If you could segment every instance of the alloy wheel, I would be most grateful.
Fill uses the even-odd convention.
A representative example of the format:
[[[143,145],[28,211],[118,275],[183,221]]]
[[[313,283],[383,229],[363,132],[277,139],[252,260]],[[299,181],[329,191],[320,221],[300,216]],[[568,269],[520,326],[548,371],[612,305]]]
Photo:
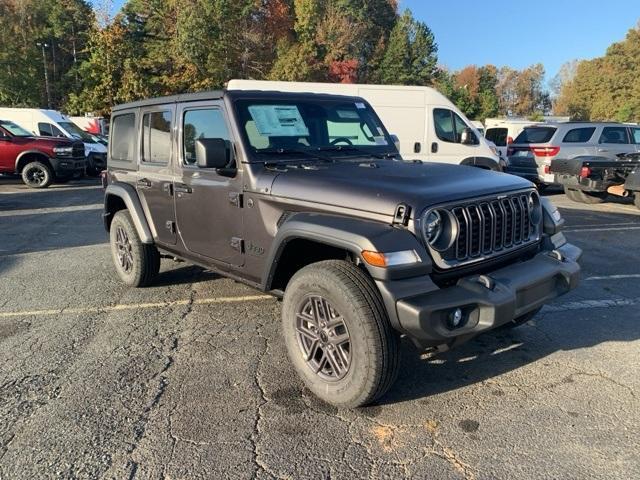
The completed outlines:
[[[120,267],[127,273],[131,271],[133,267],[133,259],[132,246],[126,231],[122,226],[118,226],[116,230],[116,242],[117,256]]]

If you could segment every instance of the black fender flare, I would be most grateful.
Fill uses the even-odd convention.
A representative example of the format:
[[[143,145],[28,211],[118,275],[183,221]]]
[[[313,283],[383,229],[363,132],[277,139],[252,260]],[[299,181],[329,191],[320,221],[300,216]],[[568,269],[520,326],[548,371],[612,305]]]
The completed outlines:
[[[423,246],[413,234],[407,230],[376,222],[344,216],[308,213],[295,213],[279,229],[273,241],[266,260],[268,267],[263,275],[262,288],[269,291],[284,249],[291,240],[301,239],[313,241],[348,251],[361,260],[372,277],[378,280],[392,280],[415,277],[430,273],[432,269],[431,259]],[[363,260],[361,254],[365,250],[383,252],[414,250],[420,257],[422,261],[411,265],[384,268],[371,266]]]
[[[22,158],[23,158],[27,155],[29,155],[33,154],[38,155],[49,161],[50,159],[49,155],[39,150],[35,150],[33,149],[31,150],[27,150],[22,152],[16,157],[15,164],[14,168],[15,168],[16,173],[18,173],[18,167]]]
[[[118,197],[124,202],[132,218],[134,225],[142,243],[149,244],[153,244],[153,237],[143,209],[135,188],[128,184],[118,183],[108,185],[105,191],[104,208],[104,212],[103,216],[105,224],[105,228],[108,232],[110,223],[109,218],[111,214],[108,207],[110,197]]]
[[[473,167],[485,168],[494,171],[501,171],[499,162],[487,157],[468,157],[463,160],[459,165],[475,166]]]

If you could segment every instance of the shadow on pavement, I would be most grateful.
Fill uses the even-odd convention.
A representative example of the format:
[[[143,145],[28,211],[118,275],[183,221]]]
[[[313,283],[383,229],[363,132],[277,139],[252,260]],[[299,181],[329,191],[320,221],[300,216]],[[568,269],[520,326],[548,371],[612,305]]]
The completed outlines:
[[[170,270],[162,271],[154,280],[152,286],[154,287],[198,283],[214,280],[221,278],[219,275],[211,271],[206,270],[200,267],[187,264],[185,266],[177,268],[169,263],[172,268]],[[163,260],[163,262],[171,262],[171,260]]]

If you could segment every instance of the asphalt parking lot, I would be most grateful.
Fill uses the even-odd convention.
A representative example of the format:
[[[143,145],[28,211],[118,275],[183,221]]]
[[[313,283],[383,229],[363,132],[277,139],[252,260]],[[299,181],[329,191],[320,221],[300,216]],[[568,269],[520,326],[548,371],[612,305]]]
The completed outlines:
[[[152,288],[133,290],[121,285],[115,275],[100,218],[102,191],[95,181],[82,181],[41,191],[26,190],[17,180],[0,177],[0,478],[141,478],[294,478],[325,479],[382,478],[521,478],[640,478],[640,248],[640,212],[626,200],[592,207],[572,203],[559,193],[548,195],[567,218],[566,236],[584,250],[582,286],[548,306],[532,322],[516,330],[492,332],[446,354],[426,359],[406,342],[398,382],[377,406],[344,412],[320,403],[304,389],[288,363],[279,330],[280,303],[247,287],[192,266],[163,260],[161,276]]]

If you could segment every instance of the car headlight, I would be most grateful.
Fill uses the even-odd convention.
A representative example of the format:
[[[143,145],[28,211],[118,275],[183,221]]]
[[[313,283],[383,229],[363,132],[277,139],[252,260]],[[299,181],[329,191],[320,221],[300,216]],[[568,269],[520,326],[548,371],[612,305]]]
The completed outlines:
[[[528,209],[530,221],[532,225],[539,226],[542,216],[542,211],[541,200],[539,195],[537,191],[533,191],[529,194],[528,201]]]
[[[424,241],[432,248],[438,251],[444,251],[450,248],[456,240],[458,229],[457,222],[454,216],[448,210],[440,209],[433,209],[426,211],[422,218],[422,233]]]
[[[73,147],[53,147],[53,152],[58,155],[71,155],[73,151]]]

